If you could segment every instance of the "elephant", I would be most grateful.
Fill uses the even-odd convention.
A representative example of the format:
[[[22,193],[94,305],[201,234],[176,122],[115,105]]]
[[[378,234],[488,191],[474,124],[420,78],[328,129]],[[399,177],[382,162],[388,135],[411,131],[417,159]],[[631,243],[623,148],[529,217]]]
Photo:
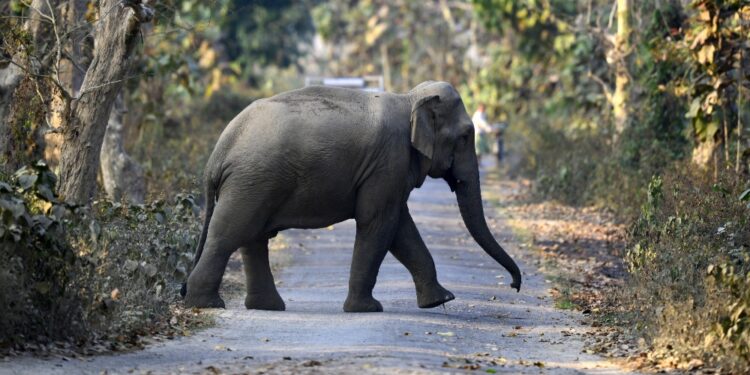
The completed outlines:
[[[206,216],[191,272],[181,291],[186,307],[225,307],[218,290],[229,258],[238,248],[241,252],[247,285],[246,309],[285,310],[285,304],[276,289],[268,258],[268,241],[281,231],[292,228],[323,228],[348,219],[356,219],[356,231],[347,296],[343,308],[345,312],[381,312],[383,306],[372,295],[379,269],[388,250],[408,269],[415,284],[418,306],[422,308],[436,307],[454,299],[454,295],[438,283],[434,262],[408,210],[407,201],[411,191],[422,186],[427,176],[444,179],[456,196],[461,216],[469,232],[479,246],[512,275],[511,287],[520,292],[521,274],[515,262],[495,240],[484,219],[477,157],[474,151],[474,127],[460,96],[453,86],[445,82],[428,81],[420,84],[407,93],[370,92],[341,88],[313,86],[287,92],[253,102],[232,120],[223,131],[210,157],[205,170]]]

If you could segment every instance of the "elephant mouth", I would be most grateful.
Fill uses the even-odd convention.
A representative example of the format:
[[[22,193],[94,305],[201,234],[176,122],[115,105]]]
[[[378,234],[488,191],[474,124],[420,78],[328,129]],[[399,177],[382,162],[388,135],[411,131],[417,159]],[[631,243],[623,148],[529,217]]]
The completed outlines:
[[[451,192],[455,192],[457,185],[460,181],[454,177],[450,170],[444,174],[443,179],[446,181],[450,188]]]

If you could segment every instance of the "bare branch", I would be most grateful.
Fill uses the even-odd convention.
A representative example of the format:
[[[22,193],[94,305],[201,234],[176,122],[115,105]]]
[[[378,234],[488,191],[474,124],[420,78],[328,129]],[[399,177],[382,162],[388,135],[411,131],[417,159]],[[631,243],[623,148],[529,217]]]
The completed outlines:
[[[601,85],[602,89],[607,100],[610,104],[613,104],[614,100],[612,91],[608,84],[602,80],[602,79],[595,75],[590,71],[587,73],[587,77],[591,78],[592,79]]]
[[[617,1],[615,0],[615,3],[614,3],[610,14],[609,17],[607,28],[607,30],[611,30],[614,22],[614,18],[617,10]]]
[[[61,90],[63,96],[68,99],[72,99],[69,93],[55,77],[50,75],[46,75],[30,71],[28,68],[12,60],[8,60],[11,64],[19,68],[27,75],[34,77],[48,80],[54,84],[57,88]]]
[[[50,12],[50,16],[49,16],[52,26],[53,32],[55,36],[56,40],[56,57],[54,65],[54,69],[56,77],[58,84],[60,81],[59,68],[60,62],[62,58],[62,50],[63,44],[60,38],[58,30],[58,26],[56,18],[49,0],[45,0],[45,1]],[[69,97],[70,96],[67,92],[65,96]],[[63,87],[60,84],[59,87]]]
[[[76,60],[75,62],[75,58],[68,53],[64,51],[63,52],[63,56],[70,61],[75,68],[80,72],[84,74],[86,73],[86,69],[84,69]]]
[[[95,86],[89,87],[81,91],[77,97],[73,98],[73,100],[79,100],[85,95],[97,89],[111,85],[125,82],[131,79],[139,78],[141,75],[133,75],[121,79],[103,83]]]
[[[24,3],[28,8],[36,12],[41,18],[42,19],[50,23],[53,23],[54,21],[51,17],[47,15],[40,10],[33,6],[32,3]],[[52,8],[47,0],[47,6],[51,13],[52,13]]]

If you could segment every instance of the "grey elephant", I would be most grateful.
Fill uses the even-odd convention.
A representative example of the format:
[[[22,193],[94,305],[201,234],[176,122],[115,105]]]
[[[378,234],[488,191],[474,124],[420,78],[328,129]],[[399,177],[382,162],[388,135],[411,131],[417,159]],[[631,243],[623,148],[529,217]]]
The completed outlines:
[[[457,91],[446,82],[424,82],[405,94],[368,92],[330,87],[308,87],[253,102],[229,123],[218,141],[206,167],[206,218],[194,262],[194,268],[181,292],[187,307],[225,307],[218,290],[230,255],[237,250],[241,251],[247,282],[245,306],[249,309],[284,310],[285,305],[275,286],[268,259],[268,241],[280,231],[291,228],[321,228],[352,218],[356,219],[356,233],[347,297],[343,307],[345,312],[380,312],[383,306],[372,295],[379,269],[388,250],[411,272],[416,288],[418,307],[431,309],[455,298],[438,283],[434,264],[409,212],[407,200],[412,189],[420,187],[427,176],[444,179],[455,192],[463,221],[476,242],[512,275],[511,287],[520,290],[521,274],[515,262],[494,239],[485,221],[482,204],[477,158],[474,152],[474,127]]]

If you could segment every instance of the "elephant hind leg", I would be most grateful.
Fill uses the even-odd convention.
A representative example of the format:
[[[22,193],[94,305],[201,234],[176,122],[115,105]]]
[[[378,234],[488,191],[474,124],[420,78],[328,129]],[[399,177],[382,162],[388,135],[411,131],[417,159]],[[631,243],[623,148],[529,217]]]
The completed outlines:
[[[194,269],[188,278],[186,295],[184,300],[187,307],[211,308],[216,307],[225,308],[224,301],[220,298],[219,290],[229,258],[238,248],[252,242],[261,232],[265,218],[258,214],[252,209],[233,200],[231,194],[225,194],[217,204],[209,226],[203,252]]]
[[[242,256],[247,285],[247,295],[245,301],[246,309],[285,311],[285,304],[278,292],[275,285],[274,280],[270,267],[269,258],[268,239],[264,239],[247,246],[240,248]]]
[[[224,273],[229,259],[231,255],[237,248],[237,244],[209,233],[202,256],[187,280],[187,288],[184,301],[186,307],[210,308],[224,308],[225,304],[219,294],[219,290]]]
[[[419,308],[430,308],[439,306],[454,299],[454,295],[439,284],[433,259],[422,239],[405,204],[400,215],[399,226],[389,251],[410,271],[415,283],[418,303]]]

